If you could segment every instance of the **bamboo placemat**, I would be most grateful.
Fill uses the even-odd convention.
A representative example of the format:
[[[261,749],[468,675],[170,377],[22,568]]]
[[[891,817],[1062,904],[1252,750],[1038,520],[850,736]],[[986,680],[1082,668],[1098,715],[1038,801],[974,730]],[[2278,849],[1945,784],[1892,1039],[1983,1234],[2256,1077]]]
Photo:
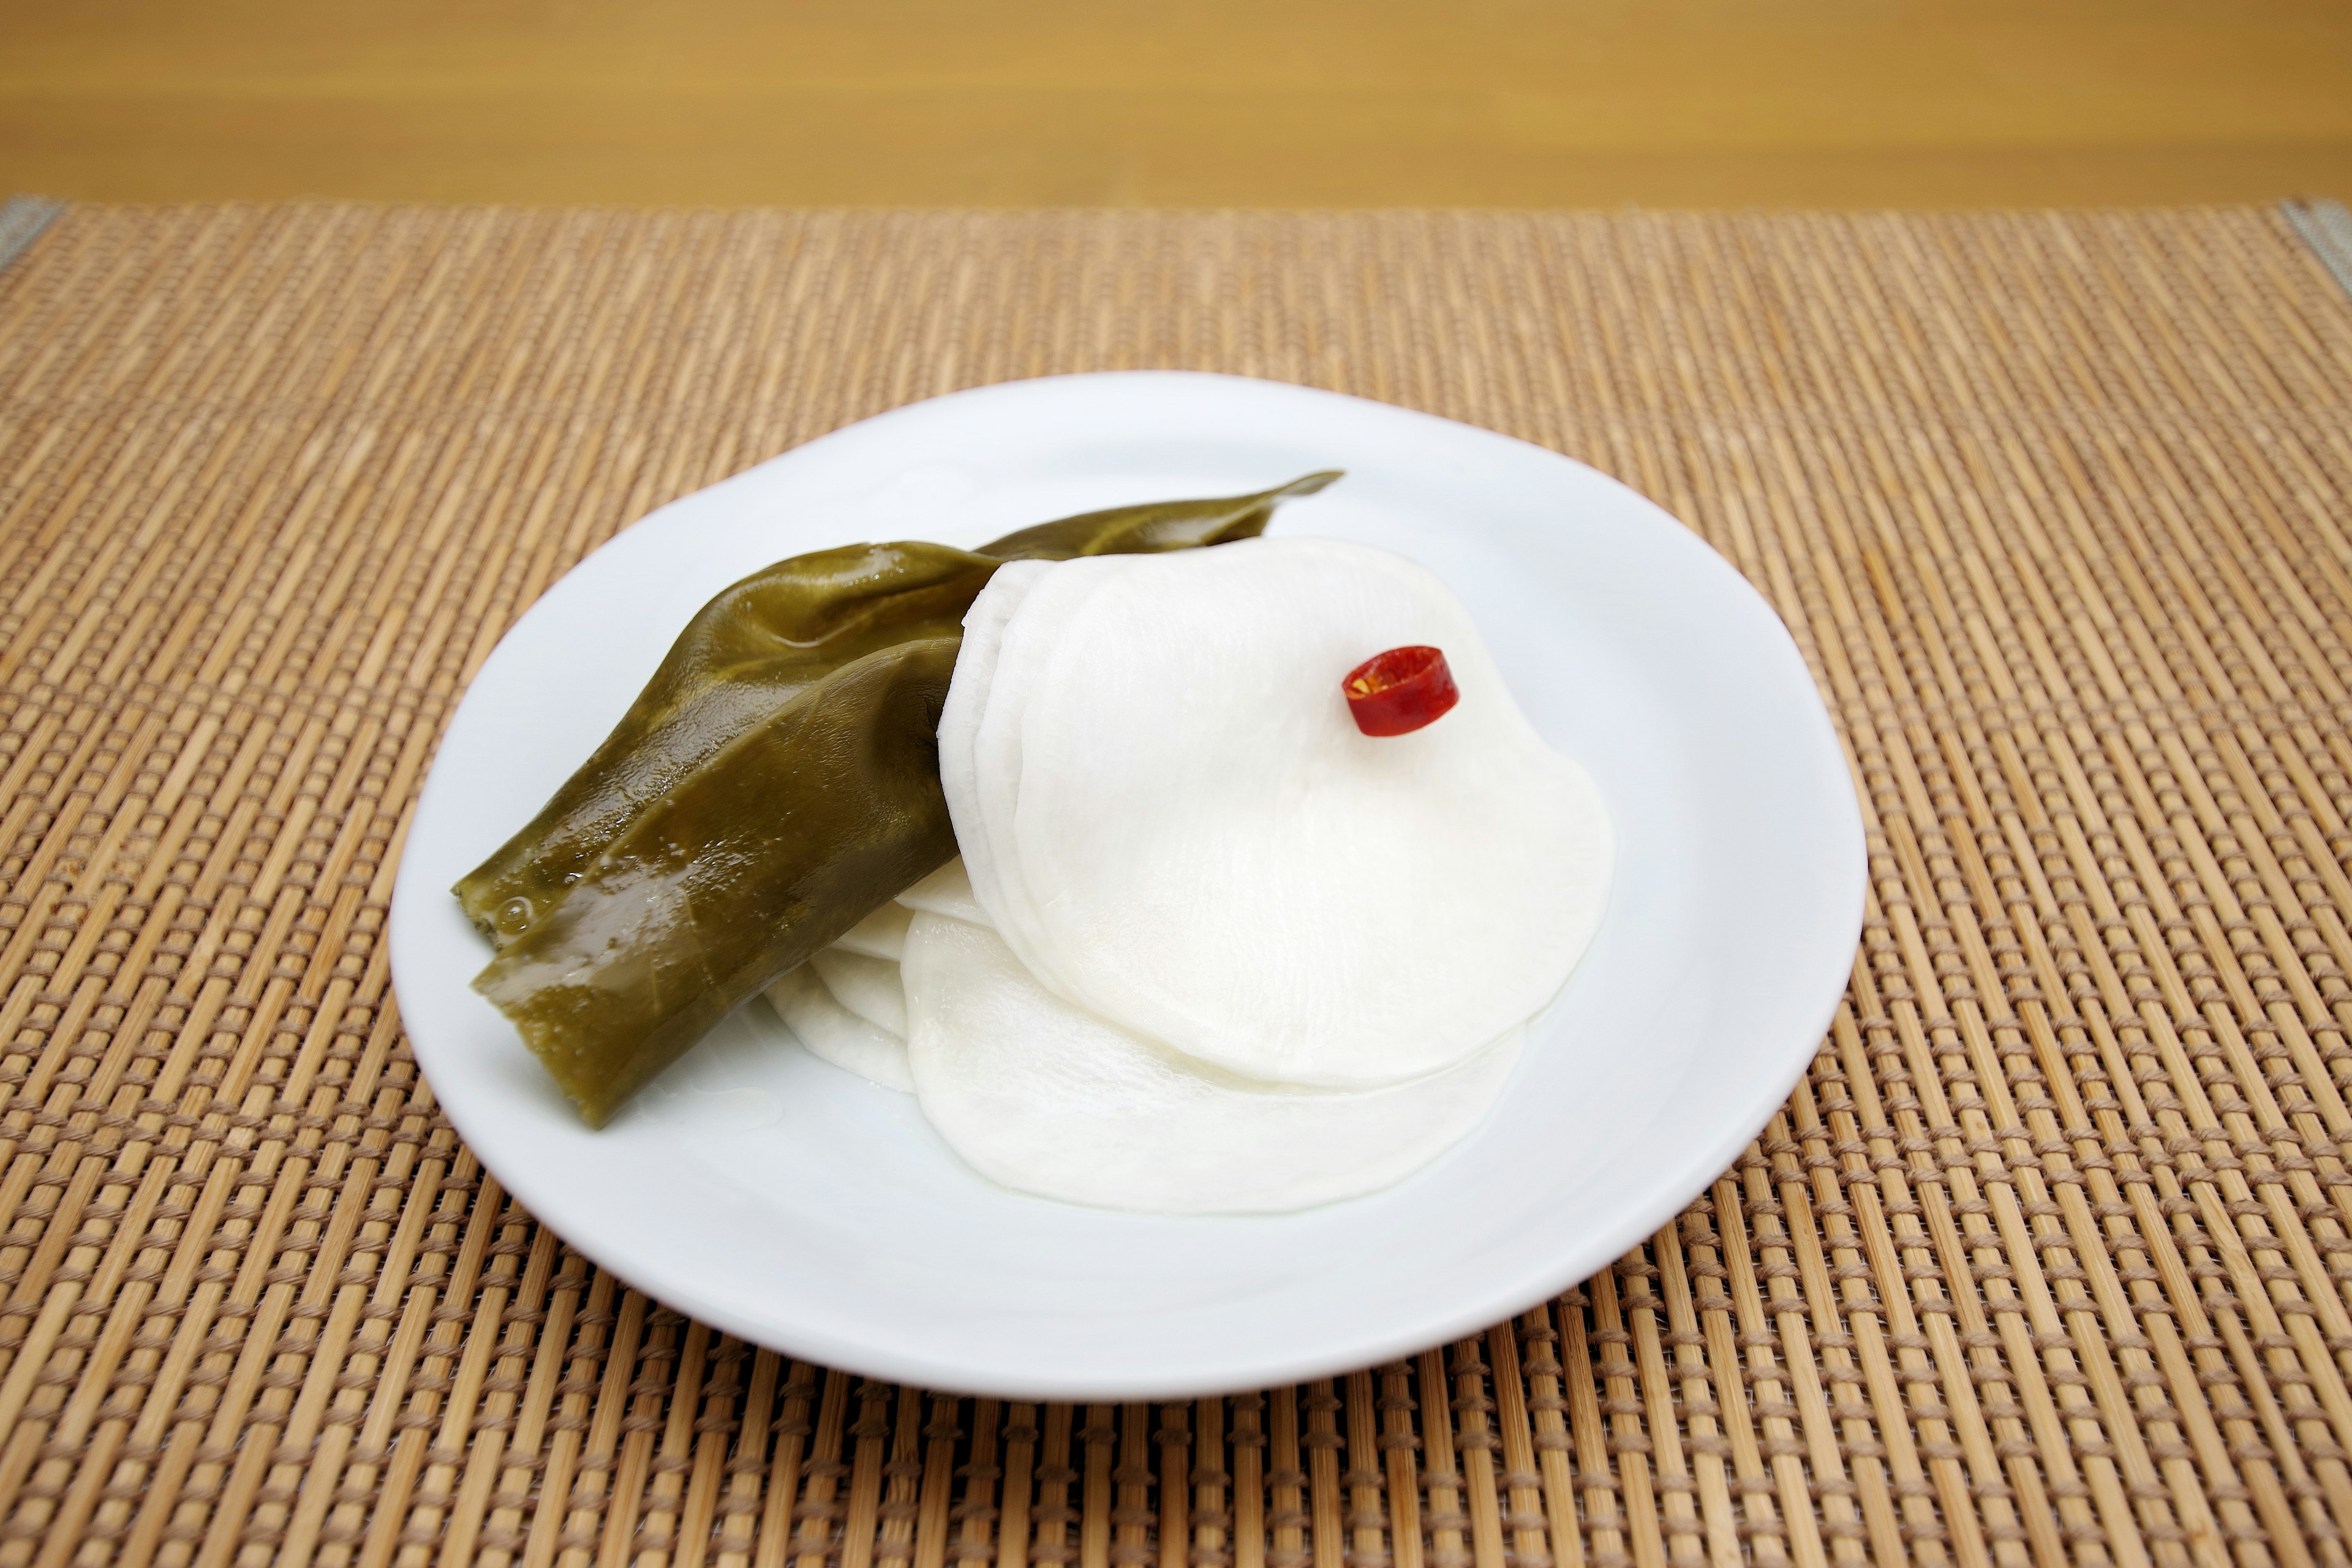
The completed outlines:
[[[1061,1564],[1260,1568],[1686,1563],[2343,1563],[2352,1515],[2350,1110],[2352,306],[2272,212],[1855,217],[646,215],[299,207],[69,210],[0,280],[0,1563]],[[499,632],[579,556],[656,504],[847,421],[947,389],[1054,371],[1205,367],[1339,388],[1515,433],[1613,471],[1698,528],[1779,606],[1838,715],[1869,815],[1873,897],[1849,997],[1805,1082],[1738,1163],[1653,1240],[1580,1288],[1477,1337],[1342,1378],[1193,1404],[1031,1407],[873,1384],[711,1334],[587,1265],[502,1194],[442,1121],[400,1035],[381,932],[405,820],[443,719]]]

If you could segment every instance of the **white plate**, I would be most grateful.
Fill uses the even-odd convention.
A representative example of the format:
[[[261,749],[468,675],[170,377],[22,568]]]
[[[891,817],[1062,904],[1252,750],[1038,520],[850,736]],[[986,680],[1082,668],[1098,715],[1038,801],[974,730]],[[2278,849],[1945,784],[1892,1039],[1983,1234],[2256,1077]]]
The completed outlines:
[[[415,816],[392,908],[393,973],[414,1050],[457,1130],[508,1189],[578,1248],[667,1303],[743,1337],[831,1365],[944,1390],[1046,1399],[1155,1398],[1252,1388],[1377,1363],[1485,1327],[1581,1279],[1654,1231],[1723,1171],[1781,1102],[1816,1048],[1850,972],[1865,878],[1861,824],[1846,763],[1803,662],[1772,611],[1730,566],[1655,505],[1586,466],[1504,437],[1387,405],[1282,384],[1195,374],[1078,375],[993,386],[914,405],[833,434],[660,510],[589,557],[535,605],[494,651],[452,719]],[[1177,1218],[1090,1211],[1000,1190],[957,1162],[905,1097],[861,1082],[809,1057],[755,999],[599,1133],[583,1126],[498,1013],[467,987],[488,953],[446,889],[526,820],[618,719],[687,618],[717,589],[771,561],[841,542],[907,537],[971,545],[1032,522],[1120,503],[1247,491],[1335,466],[1347,480],[1279,512],[1275,531],[1347,537],[1394,549],[1432,567],[1468,602],[1531,721],[1600,781],[1621,839],[1607,921],[1488,1122],[1437,1163],[1387,1193],[1287,1217]]]

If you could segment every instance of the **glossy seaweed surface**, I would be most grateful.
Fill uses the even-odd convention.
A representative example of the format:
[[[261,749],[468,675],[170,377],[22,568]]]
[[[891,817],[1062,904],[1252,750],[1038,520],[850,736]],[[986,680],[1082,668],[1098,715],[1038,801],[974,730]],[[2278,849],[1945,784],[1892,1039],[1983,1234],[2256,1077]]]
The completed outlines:
[[[1259,534],[1282,500],[1314,493],[1339,476],[1323,471],[1252,496],[1145,504],[1076,516],[1023,530],[973,552],[922,542],[848,545],[788,559],[730,584],[695,616],[618,726],[527,826],[453,889],[497,951],[474,984],[503,1011],[587,1121],[598,1126],[725,1015],[957,852],[938,773],[935,730],[961,644],[962,616],[995,569],[1008,561],[1146,552],[1213,545]]]

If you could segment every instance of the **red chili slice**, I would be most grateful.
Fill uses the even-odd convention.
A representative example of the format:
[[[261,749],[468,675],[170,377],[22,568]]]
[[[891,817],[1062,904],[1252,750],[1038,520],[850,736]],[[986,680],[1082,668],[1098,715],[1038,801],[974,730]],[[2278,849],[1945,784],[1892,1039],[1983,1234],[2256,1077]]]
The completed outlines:
[[[1460,694],[1441,649],[1427,646],[1409,646],[1385,650],[1356,668],[1342,681],[1351,714],[1360,731],[1368,736],[1389,737],[1412,732],[1434,721],[1456,705]]]

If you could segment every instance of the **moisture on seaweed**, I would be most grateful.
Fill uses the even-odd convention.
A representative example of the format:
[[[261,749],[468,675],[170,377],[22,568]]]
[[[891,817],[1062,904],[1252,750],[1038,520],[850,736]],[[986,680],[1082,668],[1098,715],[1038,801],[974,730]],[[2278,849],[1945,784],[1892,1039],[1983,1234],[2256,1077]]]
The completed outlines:
[[[854,545],[793,557],[724,589],[688,625],[621,722],[532,821],[453,889],[497,952],[473,984],[504,1012],[591,1125],[601,1124],[727,1014],[957,852],[937,768],[936,725],[961,644],[961,619],[995,569],[1007,561],[1147,552],[1212,545],[1259,534],[1282,500],[1315,493],[1339,476],[1321,471],[1258,495],[1116,508],[1027,528],[973,552],[923,542]]]

